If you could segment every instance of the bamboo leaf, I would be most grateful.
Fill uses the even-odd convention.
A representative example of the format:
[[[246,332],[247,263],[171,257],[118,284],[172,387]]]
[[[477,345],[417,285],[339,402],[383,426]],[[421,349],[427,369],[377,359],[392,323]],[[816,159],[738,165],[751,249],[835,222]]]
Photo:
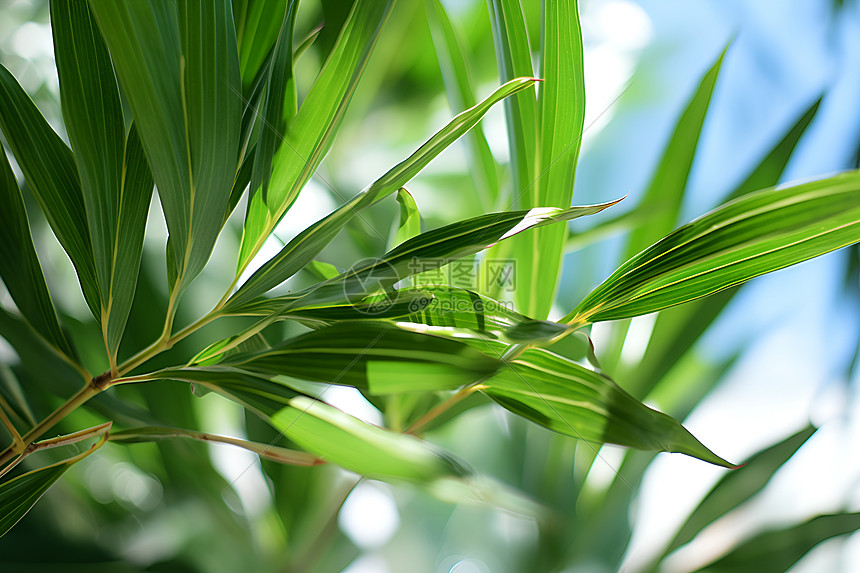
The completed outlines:
[[[425,4],[432,38],[442,73],[450,108],[456,113],[475,105],[476,101],[470,79],[470,75],[461,42],[440,0],[428,0]],[[469,132],[465,141],[471,174],[485,210],[489,210],[496,204],[499,190],[498,167],[493,157],[485,136],[480,128],[475,128]]]
[[[80,0],[52,0],[51,5],[51,20],[63,116],[80,179],[96,271],[101,295],[101,322],[106,322],[105,312],[110,295],[118,215],[121,211],[124,126],[122,110],[109,55],[93,19],[87,2]]]
[[[278,147],[273,158],[269,194],[253,193],[247,211],[238,265],[237,277],[242,272],[315,171],[330,147],[355,88],[378,36],[379,31],[390,10],[391,2],[362,0],[356,2],[329,58]]]
[[[585,94],[583,64],[583,50],[577,2],[566,0],[545,0],[543,11],[541,74],[544,81],[540,85],[537,107],[540,123],[538,139],[538,156],[537,171],[528,192],[522,197],[525,207],[545,206],[568,208],[573,198],[575,171],[582,139],[585,108]],[[547,318],[555,297],[566,233],[566,226],[555,226],[529,231],[513,240],[512,250],[517,261],[517,271],[520,277],[515,295],[518,309],[526,315],[541,319]]]
[[[838,513],[840,514],[820,515],[803,523],[783,529],[764,532],[744,542],[729,553],[715,562],[696,571],[703,573],[718,573],[722,572],[741,573],[781,573],[788,570],[816,545],[833,537],[853,532],[860,528],[860,513]]]
[[[396,200],[399,205],[399,222],[391,244],[392,248],[420,234],[421,230],[421,226],[420,213],[413,197],[404,187],[397,191]]]
[[[377,322],[341,323],[290,339],[262,352],[241,353],[225,358],[220,364],[267,377],[282,375],[308,380],[355,386],[374,394],[453,389],[492,373],[500,367],[500,363],[459,341],[413,332]]]
[[[5,535],[38,501],[50,487],[69,467],[65,464],[57,464],[36,471],[25,474],[0,485],[0,536]]]
[[[755,192],[730,202],[678,229],[625,263],[587,297],[565,318],[565,322],[592,322],[630,317],[655,311],[701,297],[742,283],[759,275],[786,267],[860,241],[860,172],[848,172],[830,178],[785,188]]]
[[[797,451],[815,432],[817,428],[809,426],[750,457],[739,469],[725,474],[710,491],[698,506],[688,517],[665,552],[666,554],[687,543],[705,527],[741,504],[765,487],[776,471],[792,457]]]
[[[536,99],[534,92],[528,91],[506,101],[505,108],[514,185],[512,208],[525,208],[538,205],[522,201],[523,195],[529,191],[535,179],[536,152],[538,116]],[[488,5],[492,26],[500,80],[505,81],[518,77],[534,76],[531,53],[524,15],[519,0],[489,0]]]
[[[692,167],[699,139],[720,69],[727,50],[728,45],[703,77],[679,119],[641,201],[641,205],[647,205],[655,210],[655,216],[645,225],[639,226],[632,232],[628,241],[625,258],[629,258],[639,251],[673,230],[677,224],[688,177]]]
[[[264,202],[267,196],[274,154],[286,131],[286,127],[295,116],[297,111],[297,99],[295,81],[293,74],[293,54],[292,45],[295,21],[298,5],[298,0],[290,0],[281,27],[268,69],[269,75],[262,101],[263,112],[259,122],[259,131],[252,175],[250,183],[252,191],[262,190]]]
[[[265,62],[272,50],[277,40],[286,9],[287,0],[241,0],[233,3],[234,17],[236,28],[243,92],[247,96],[253,83],[265,66]]]
[[[335,211],[307,228],[292,240],[274,257],[268,261],[250,277],[228,301],[227,309],[237,307],[270,290],[303,268],[334,238],[352,217],[361,210],[383,199],[402,187],[444,149],[474,126],[495,103],[529,86],[535,80],[528,78],[518,78],[502,86],[481,103],[458,115],[410,156],[391,169],[364,191]]]
[[[103,35],[110,50],[118,77],[129,102],[158,189],[170,236],[168,258],[171,289],[177,295],[205,266],[218,235],[234,182],[240,149],[239,142],[242,111],[241,83],[231,4],[225,1],[151,4],[147,2],[123,3],[99,0],[91,3]]]
[[[734,467],[730,463],[712,453],[670,416],[649,408],[629,395],[609,378],[562,357],[541,349],[531,349],[509,362],[509,366],[479,385],[479,389],[508,410],[560,433],[590,442],[615,444],[640,449],[683,453],[723,467]]]
[[[0,484],[0,538],[4,535],[22,519],[52,485],[70,466],[79,461],[100,447],[104,442],[104,436],[101,440],[82,453],[68,459],[24,474]]]
[[[641,362],[633,367],[629,376],[618,377],[623,386],[636,397],[646,396],[680,358],[691,348],[719,314],[733,298],[738,289],[723,290],[714,295],[662,311],[657,318],[648,346]],[[820,99],[810,107],[762,160],[749,175],[728,197],[733,199],[760,188],[769,187],[777,184],[791,156],[795,146],[811,121],[819,105]]]
[[[459,222],[426,232],[405,242],[388,252],[378,260],[360,268],[355,268],[335,278],[308,289],[284,309],[362,298],[382,288],[388,288],[399,280],[418,272],[427,272],[459,259],[476,253],[499,241],[506,239],[527,229],[598,213],[621,200],[612,202],[566,209],[554,208],[537,208],[526,211],[516,211],[488,214]]]
[[[2,147],[0,146],[0,211],[4,215],[4,224],[0,225],[0,277],[18,309],[38,333],[49,343],[68,356],[74,356],[69,343],[62,331],[33,243],[24,203],[19,187]]]
[[[95,270],[83,196],[74,159],[70,150],[52,129],[29,97],[5,67],[0,66],[0,128],[5,136],[30,188],[37,200],[59,242],[70,258],[75,268],[88,306],[95,317],[99,318],[100,297],[98,281]]]
[[[111,282],[106,310],[108,316],[106,331],[109,351],[115,356],[124,332],[133,301],[139,272],[146,223],[153,190],[153,178],[135,125],[133,122],[125,139],[125,144],[122,169],[122,177],[113,252]]]

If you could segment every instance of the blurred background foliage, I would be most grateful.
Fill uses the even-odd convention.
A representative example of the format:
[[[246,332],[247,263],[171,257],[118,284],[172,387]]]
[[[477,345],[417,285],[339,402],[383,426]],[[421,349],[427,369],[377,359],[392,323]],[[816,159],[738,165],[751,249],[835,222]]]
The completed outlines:
[[[104,447],[68,472],[25,519],[0,541],[2,570],[217,572],[245,571],[457,572],[649,570],[668,547],[689,541],[674,534],[706,493],[727,472],[679,455],[654,454],[583,444],[514,417],[485,400],[427,437],[565,515],[549,529],[493,508],[445,504],[418,490],[366,481],[333,466],[301,468],[278,465],[226,446],[177,441]],[[725,200],[754,170],[764,180],[793,181],[857,167],[860,130],[860,2],[758,1],[582,0],[581,7],[586,63],[586,130],[576,181],[575,204],[603,202],[630,193],[621,206],[574,224],[553,318],[563,315],[615,268],[625,254],[628,234],[646,226],[657,203],[641,202],[679,118],[707,70],[728,44],[681,202],[681,221],[689,220]],[[782,444],[723,489],[712,518],[722,518],[661,564],[665,571],[692,571],[759,534],[778,532],[754,541],[742,563],[757,571],[855,571],[860,559],[860,535],[840,535],[858,526],[817,521],[792,533],[786,531],[818,515],[860,510],[860,441],[858,341],[860,334],[860,254],[855,246],[771,275],[712,299],[628,321],[598,325],[592,332],[602,365],[627,391],[678,418],[702,441],[728,460],[741,461],[813,424],[818,427]],[[265,258],[307,225],[342,203],[419,145],[461,107],[448,96],[427,13],[434,3],[400,0],[389,17],[329,156],[261,254]],[[118,421],[169,424],[270,442],[276,438],[272,429],[216,396],[196,397],[183,384],[118,387],[66,419],[55,431],[65,433],[103,421],[95,412],[111,410]],[[57,131],[62,134],[47,1],[1,0],[0,60],[19,80]],[[485,211],[461,141],[442,154],[409,185],[428,229]],[[88,314],[71,266],[24,188],[35,237],[51,291],[85,363],[104,362],[101,336]],[[159,336],[166,303],[163,217],[153,204],[137,294],[120,355],[125,356]],[[445,4],[479,99],[500,83],[486,2],[449,0]],[[66,387],[48,359],[17,354],[0,338],[0,373],[7,402],[27,387],[31,419],[40,419],[76,388]],[[232,277],[244,210],[238,208],[206,269],[183,300],[176,324],[184,324],[210,309]],[[356,219],[319,257],[341,269],[384,250],[397,209],[389,200]],[[320,37],[298,63],[296,75],[301,100],[337,35],[345,1],[301,2],[295,36],[301,39],[325,21]],[[503,108],[497,105],[480,126],[499,165],[499,188],[511,187]],[[332,387],[325,397],[359,415],[379,422],[381,414],[354,391]],[[164,364],[232,331],[216,322],[163,356]],[[533,51],[540,49],[540,2],[524,2]],[[776,549],[760,564],[754,550],[772,546]],[[791,549],[813,549],[796,563]],[[300,275],[285,286],[297,289],[306,278]],[[16,325],[3,315],[3,329]]]

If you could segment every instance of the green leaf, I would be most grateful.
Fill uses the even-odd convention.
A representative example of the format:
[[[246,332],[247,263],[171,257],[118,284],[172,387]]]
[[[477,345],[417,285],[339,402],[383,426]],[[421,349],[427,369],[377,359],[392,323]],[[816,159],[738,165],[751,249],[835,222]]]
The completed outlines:
[[[75,268],[88,306],[95,317],[100,318],[99,306],[100,298],[98,281],[95,270],[83,196],[76,166],[71,151],[51,128],[29,97],[5,67],[0,66],[0,126],[30,188],[37,200],[59,242],[70,258]]]
[[[691,348],[719,314],[733,298],[738,288],[724,290],[717,294],[691,302],[683,306],[666,309],[659,314],[643,358],[638,364],[631,366],[629,376],[616,375],[624,387],[636,397],[646,396],[680,358]],[[756,189],[777,185],[797,142],[810,122],[821,101],[816,101],[763,159],[743,182],[728,196],[731,200]]]
[[[56,480],[72,465],[87,456],[104,443],[103,439],[87,450],[71,458],[24,474],[0,484],[0,538],[4,535],[21,520],[38,501]]]
[[[815,432],[817,428],[809,426],[777,443],[751,456],[739,469],[725,474],[711,490],[698,506],[688,517],[665,552],[666,554],[687,543],[709,524],[740,505],[762,489],[770,480],[776,471],[792,457],[795,453]]]
[[[227,309],[237,307],[270,290],[284,281],[300,270],[322,250],[359,211],[383,199],[402,187],[435,157],[475,125],[495,103],[531,85],[535,80],[528,78],[518,78],[502,86],[481,103],[459,114],[411,155],[374,182],[371,186],[334,212],[310,226],[300,233],[251,276],[228,301]]]
[[[134,295],[153,182],[135,127],[126,136],[121,103],[109,54],[86,0],[53,0],[51,4],[51,17],[63,115],[78,168],[101,298],[99,319],[110,359],[115,360]]]
[[[123,162],[124,122],[120,100],[109,55],[85,0],[51,0],[51,23],[64,121],[80,178],[96,272],[102,297],[101,309],[104,314],[111,289],[115,245],[118,236],[117,221],[121,211]],[[106,322],[106,316],[101,316],[99,321]]]
[[[470,75],[461,42],[440,0],[427,0],[425,4],[433,42],[442,73],[450,108],[457,113],[475,105],[476,101],[470,79]],[[475,184],[478,195],[485,210],[491,210],[497,201],[499,189],[498,174],[498,167],[493,157],[485,136],[481,129],[477,127],[470,131],[465,140],[471,174]]]
[[[690,99],[677,123],[642,199],[640,205],[654,210],[655,216],[645,224],[638,227],[632,232],[628,241],[625,258],[629,258],[639,251],[673,230],[678,223],[678,219],[687,182],[693,163],[699,139],[720,69],[727,50],[727,46],[704,76]]]
[[[70,345],[62,331],[56,313],[33,243],[24,203],[19,187],[2,147],[0,144],[0,211],[3,215],[4,221],[0,228],[0,277],[18,309],[37,332],[49,343],[68,356],[73,355]]]
[[[511,205],[515,208],[525,208],[533,205],[522,201],[523,194],[528,192],[535,180],[537,159],[536,155],[538,116],[537,105],[534,92],[528,91],[506,101],[505,106],[511,161],[513,172],[513,199]],[[500,80],[506,81],[517,77],[533,77],[532,57],[522,8],[518,0],[489,0],[488,5],[492,26]]]
[[[326,280],[334,277],[340,274],[336,267],[332,264],[317,260],[313,260],[305,266],[304,270],[309,272],[319,280]]]
[[[264,68],[264,64],[277,40],[286,9],[287,0],[243,0],[234,2],[234,17],[236,24],[236,29],[243,90],[243,94],[247,95],[255,79]]]
[[[566,209],[554,208],[537,208],[526,211],[516,211],[488,214],[462,221],[423,233],[401,244],[384,255],[378,260],[363,267],[351,270],[337,277],[306,290],[284,310],[304,306],[361,298],[382,288],[387,288],[402,279],[418,272],[427,272],[464,257],[475,254],[493,244],[528,229],[597,213],[615,204],[618,200],[612,202]]]
[[[432,482],[441,477],[466,475],[467,471],[461,465],[426,442],[408,435],[395,433],[363,422],[322,402],[298,395],[289,401],[289,406],[278,411],[272,417],[273,425],[298,445],[324,459],[365,476],[379,479]]]
[[[785,188],[755,192],[730,202],[678,229],[625,263],[580,303],[563,321],[580,323],[625,318],[652,312],[704,296],[744,282],[759,275],[786,267],[860,241],[860,172],[848,172],[830,178]]]
[[[540,84],[537,107],[540,122],[538,145],[538,162],[534,180],[523,197],[523,207],[547,206],[565,208],[570,206],[573,198],[575,172],[582,138],[585,108],[585,94],[583,64],[583,50],[577,2],[568,0],[545,0],[543,10],[544,19],[542,31],[541,74],[544,81]],[[518,309],[526,315],[541,319],[547,318],[554,299],[561,267],[563,249],[567,230],[565,226],[554,226],[527,232],[513,240],[512,250],[517,261],[518,285],[515,295]]]
[[[628,394],[608,377],[583,367],[569,360],[542,349],[529,349],[509,362],[509,366],[479,385],[479,389],[508,410],[562,434],[595,443],[611,443],[639,449],[683,453],[723,467],[734,467],[730,463],[712,453],[670,416],[649,408]]]
[[[399,222],[391,244],[392,248],[420,234],[421,230],[421,226],[420,213],[412,195],[404,188],[397,190],[396,200],[400,207],[399,214]]]
[[[247,211],[237,273],[238,277],[256,253],[317,168],[330,147],[355,88],[378,36],[380,29],[390,10],[391,1],[359,0],[355,4],[331,54],[298,112],[288,128],[273,157],[269,194],[252,192]]]
[[[764,532],[744,542],[729,553],[715,562],[696,571],[703,573],[781,573],[788,570],[816,545],[833,537],[853,532],[860,528],[860,513],[838,513],[840,514],[820,515],[803,523],[784,529]]]
[[[111,53],[116,71],[132,111],[159,193],[170,237],[168,244],[168,276],[173,279],[170,286],[175,297],[205,266],[219,233],[237,171],[241,119],[243,106],[240,74],[231,3],[226,1],[152,4],[145,2],[121,3],[105,0],[91,2],[103,35]]]
[[[268,67],[269,75],[262,101],[263,112],[259,122],[259,131],[252,175],[250,183],[252,192],[262,189],[264,202],[267,196],[274,154],[278,146],[283,140],[287,125],[295,117],[297,110],[297,98],[295,80],[293,76],[293,53],[292,46],[295,21],[298,4],[298,0],[290,0],[284,16],[279,35],[275,44],[271,62]]]
[[[497,370],[501,363],[459,341],[400,329],[387,324],[375,322],[356,322],[333,325],[288,340],[262,352],[242,353],[225,358],[220,364],[268,377],[282,375],[308,380],[348,385],[367,390],[372,394],[453,389],[474,381]]]
[[[0,485],[0,536],[5,535],[38,501],[56,480],[68,469],[68,465],[61,463],[28,473],[6,482]]]
[[[728,199],[733,199],[753,191],[776,185],[779,181],[786,166],[800,139],[814,118],[821,103],[820,97],[806,111],[745,180],[734,190]]]
[[[63,113],[79,174],[100,295],[100,311],[98,316],[109,355],[113,364],[130,310],[136,285],[147,215],[153,187],[153,181],[135,127],[126,135],[121,103],[110,57],[86,0],[54,0],[51,4],[52,26]]]

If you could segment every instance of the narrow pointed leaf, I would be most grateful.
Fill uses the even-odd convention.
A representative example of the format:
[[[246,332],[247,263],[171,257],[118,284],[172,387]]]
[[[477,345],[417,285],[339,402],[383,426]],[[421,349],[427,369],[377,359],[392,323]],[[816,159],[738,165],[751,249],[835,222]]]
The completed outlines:
[[[590,442],[615,444],[640,449],[683,453],[723,467],[734,467],[730,463],[712,453],[670,416],[649,408],[628,394],[610,379],[562,357],[541,349],[530,349],[510,362],[509,366],[478,386],[482,391],[505,408],[552,430]]]
[[[122,178],[119,201],[119,209],[113,253],[110,288],[106,303],[107,323],[106,332],[109,351],[115,355],[123,335],[134,297],[140,266],[146,223],[153,190],[153,178],[135,125],[133,122],[125,139]]]
[[[80,178],[97,276],[102,297],[101,306],[103,314],[110,296],[114,254],[118,232],[118,216],[121,211],[124,137],[125,131],[121,104],[108,52],[85,0],[52,0],[51,5],[51,21],[64,120]]]
[[[241,0],[234,3],[234,12],[240,63],[243,93],[247,95],[252,84],[262,69],[277,40],[286,9],[287,0]]]
[[[60,351],[70,356],[72,352],[68,341],[62,331],[56,313],[33,243],[24,203],[19,187],[2,147],[0,146],[0,209],[5,222],[0,226],[0,277],[18,309],[24,317],[41,336]]]
[[[706,526],[740,505],[762,489],[770,480],[778,469],[790,459],[797,451],[815,432],[817,428],[810,426],[757,453],[746,461],[740,468],[724,475],[689,516],[667,549],[666,554],[688,542]]]
[[[798,525],[779,530],[773,530],[762,533],[744,542],[729,553],[715,562],[696,571],[703,573],[782,573],[788,570],[814,547],[820,543],[835,536],[847,534],[860,529],[860,513],[841,513],[839,514],[821,515]]]
[[[744,282],[759,275],[786,267],[860,241],[860,172],[848,172],[830,178],[794,186],[751,193],[728,203],[680,228],[625,263],[565,318],[566,322],[597,321],[624,318],[652,312],[704,296]]]
[[[402,279],[418,272],[426,272],[440,267],[450,262],[476,253],[498,242],[530,228],[551,224],[597,213],[615,204],[618,200],[612,202],[566,209],[554,208],[537,208],[529,210],[487,214],[426,232],[403,243],[383,256],[377,261],[362,268],[352,270],[312,288],[293,302],[286,310],[304,305],[361,298],[382,288],[387,288]]]
[[[51,3],[52,27],[64,118],[80,176],[101,300],[99,316],[109,354],[115,357],[131,305],[137,278],[144,231],[153,182],[135,129],[126,137],[121,103],[110,57],[87,2],[83,0],[55,0]]]
[[[160,197],[170,235],[168,259],[171,289],[181,291],[205,266],[218,235],[234,182],[240,149],[239,140],[243,101],[231,5],[228,1],[151,4],[145,2],[123,3],[98,0],[91,3],[101,30],[111,53],[116,71],[132,110]]]
[[[5,535],[39,500],[50,487],[69,467],[64,464],[58,464],[25,474],[7,482],[0,484],[0,536]]]
[[[623,386],[636,397],[645,397],[681,357],[691,348],[719,314],[734,297],[738,288],[721,291],[714,295],[662,311],[657,318],[647,349],[640,363],[631,369],[630,375],[619,379]],[[738,187],[728,197],[734,199],[754,190],[777,185],[797,143],[812,119],[821,100],[814,103],[798,120]]]
[[[267,376],[284,375],[308,380],[348,385],[367,390],[374,394],[411,391],[446,390],[456,388],[496,371],[502,364],[459,341],[404,330],[381,323],[342,323],[293,338],[262,352],[242,353],[225,358],[220,364]]]
[[[529,78],[519,78],[504,84],[482,102],[458,115],[410,156],[387,172],[364,191],[335,211],[301,232],[249,278],[231,298],[227,308],[241,305],[266,292],[289,278],[317,256],[322,250],[359,211],[385,198],[402,187],[435,157],[475,125],[494,104],[532,84],[536,80]]]
[[[468,68],[461,42],[440,0],[427,0],[425,4],[433,42],[444,80],[450,108],[456,113],[475,105],[476,101]],[[498,167],[482,130],[477,127],[470,131],[465,140],[471,174],[485,210],[489,210],[496,204],[499,190]]]
[[[420,234],[421,228],[420,213],[413,197],[406,189],[402,188],[397,191],[396,200],[399,205],[399,222],[391,244],[392,248]]]
[[[655,210],[655,217],[646,224],[638,227],[631,233],[626,250],[627,259],[674,229],[677,224],[689,175],[691,171],[699,139],[723,60],[728,49],[727,46],[703,77],[681,115],[677,123],[639,205],[646,205]]]
[[[4,535],[21,520],[61,475],[72,465],[87,456],[104,443],[103,439],[84,452],[61,462],[29,472],[0,484],[0,538]]]
[[[37,200],[59,242],[70,258],[76,270],[87,304],[95,317],[99,317],[100,298],[98,282],[95,270],[83,196],[74,159],[71,151],[53,130],[15,79],[4,67],[0,65],[0,128],[5,136],[30,188]]]
[[[262,100],[262,114],[259,121],[259,132],[257,140],[252,177],[250,182],[252,191],[260,189],[266,199],[271,174],[273,157],[278,146],[284,139],[289,122],[294,118],[297,111],[297,100],[295,80],[293,76],[293,53],[292,46],[295,21],[298,5],[298,0],[289,1],[268,69],[269,74]]]
[[[540,84],[537,107],[540,121],[537,170],[533,183],[522,199],[524,207],[570,207],[573,197],[575,173],[582,137],[585,109],[585,95],[583,61],[583,48],[577,2],[568,0],[545,0],[543,10],[541,65],[541,76],[544,81]],[[515,295],[518,309],[526,315],[541,319],[547,318],[555,297],[566,233],[566,226],[553,226],[529,231],[514,239],[512,249],[517,260],[518,286]]]
[[[289,126],[273,157],[269,193],[252,193],[247,212],[238,265],[238,275],[245,268],[285,213],[321,162],[331,145],[355,88],[390,9],[391,3],[372,0],[359,0],[354,6],[332,52],[297,114]]]
[[[535,179],[535,175],[538,115],[535,93],[530,90],[505,101],[505,108],[514,185],[511,206],[520,209],[535,206],[523,201],[524,194],[528,193]],[[519,0],[490,0],[488,4],[492,27],[500,79],[504,81],[523,76],[533,76],[532,58],[524,15]]]

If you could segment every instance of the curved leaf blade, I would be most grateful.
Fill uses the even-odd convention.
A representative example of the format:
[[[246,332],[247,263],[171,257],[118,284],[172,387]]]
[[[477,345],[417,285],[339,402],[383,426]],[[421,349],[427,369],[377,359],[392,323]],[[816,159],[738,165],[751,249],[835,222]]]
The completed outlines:
[[[724,467],[735,467],[705,447],[677,421],[665,414],[649,408],[631,396],[606,376],[590,370],[562,357],[541,349],[530,349],[510,362],[509,366],[479,385],[479,389],[508,410],[557,432],[594,443],[611,443],[639,449],[682,453]]]
[[[21,520],[39,500],[55,481],[72,465],[90,454],[101,446],[105,440],[104,435],[101,440],[85,451],[71,458],[24,474],[0,484],[0,538],[4,535]]]
[[[272,171],[267,194],[252,192],[247,211],[237,272],[239,276],[296,198],[316,169],[329,149],[384,22],[391,8],[391,3],[372,0],[359,0],[353,6],[346,23],[324,67],[295,117],[288,127],[284,139],[276,150],[272,160]]]
[[[33,243],[24,203],[19,187],[1,144],[0,146],[0,213],[3,213],[4,224],[0,225],[0,276],[10,295],[21,313],[39,334],[49,343],[68,356],[73,355],[70,345],[62,331]]]
[[[537,111],[540,122],[537,143],[537,168],[535,176],[522,200],[525,207],[570,207],[573,198],[575,174],[581,143],[584,124],[585,102],[583,47],[577,2],[568,0],[545,0],[543,7],[541,66],[542,82],[539,87]],[[547,317],[555,297],[567,231],[566,226],[556,226],[529,231],[514,239],[512,247],[521,279],[515,294],[518,309],[526,315],[540,319]]]
[[[262,352],[236,354],[224,359],[220,364],[268,377],[283,375],[309,380],[349,385],[377,394],[454,389],[492,373],[502,366],[500,362],[459,341],[400,329],[383,323],[373,322],[351,323],[346,322],[323,328],[288,340]]]
[[[678,229],[625,263],[580,303],[563,321],[580,323],[625,318],[652,312],[704,296],[740,284],[757,276],[786,267],[860,241],[860,172],[848,172],[830,178],[794,186],[752,193],[730,202]]]
[[[53,130],[29,97],[5,67],[0,66],[0,128],[5,136],[30,188],[37,200],[59,242],[70,258],[75,268],[88,306],[95,317],[100,317],[100,299],[99,286],[94,264],[83,196],[76,166],[71,151]]]
[[[319,254],[322,250],[359,211],[383,199],[402,187],[434,158],[475,125],[494,104],[526,88],[536,80],[529,78],[519,78],[504,84],[482,102],[458,115],[407,158],[388,171],[368,188],[340,208],[308,227],[282,248],[280,252],[261,267],[234,293],[227,305],[228,308],[241,305],[270,290],[299,271]]]
[[[91,5],[111,54],[118,77],[131,107],[159,194],[170,236],[168,260],[172,291],[181,291],[205,266],[220,230],[237,170],[242,109],[242,91],[231,3],[226,1],[152,4],[145,2],[122,3],[96,0]]]
[[[353,269],[335,278],[313,287],[293,301],[284,311],[304,305],[313,305],[344,300],[360,299],[380,289],[387,289],[398,281],[415,273],[432,271],[453,261],[476,253],[496,243],[528,229],[551,224],[597,213],[617,203],[621,199],[607,203],[573,207],[568,209],[552,208],[537,208],[526,211],[515,211],[487,214],[462,221],[423,233],[401,244],[384,255],[378,260],[359,269]]]
[[[860,528],[860,513],[841,513],[839,514],[821,515],[798,525],[780,530],[767,531],[744,542],[729,553],[715,562],[698,570],[702,573],[781,573],[788,570],[816,545],[833,537],[853,532]]]
[[[263,112],[259,122],[259,128],[250,189],[255,193],[259,188],[266,200],[271,175],[273,158],[278,144],[283,138],[288,124],[295,117],[297,110],[297,99],[295,81],[293,74],[293,52],[292,48],[295,20],[298,4],[297,0],[291,0],[288,4],[272,55],[268,70],[268,78],[261,101]]]

